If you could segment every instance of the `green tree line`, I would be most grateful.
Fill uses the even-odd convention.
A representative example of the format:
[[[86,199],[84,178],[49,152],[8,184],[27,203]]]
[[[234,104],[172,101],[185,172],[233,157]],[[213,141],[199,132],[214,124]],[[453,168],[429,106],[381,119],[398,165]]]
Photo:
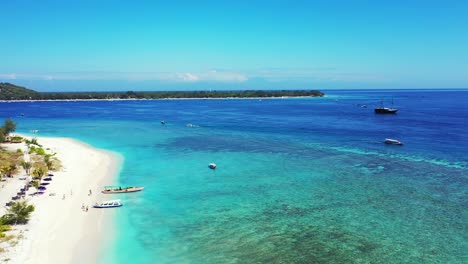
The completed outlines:
[[[0,83],[0,100],[65,100],[88,99],[95,99],[99,100],[106,99],[159,99],[198,98],[251,98],[284,97],[323,96],[324,94],[317,90],[253,90],[231,91],[142,91],[137,92],[133,91],[121,92],[64,92],[58,93],[44,92],[42,93],[8,83]]]

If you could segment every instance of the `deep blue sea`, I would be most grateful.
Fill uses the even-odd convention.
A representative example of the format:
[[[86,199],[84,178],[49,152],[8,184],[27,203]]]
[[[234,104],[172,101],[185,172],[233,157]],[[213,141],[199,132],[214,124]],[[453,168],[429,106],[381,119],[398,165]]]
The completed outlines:
[[[30,102],[0,103],[0,118],[12,117],[18,124],[18,131],[25,133],[37,128],[40,136],[72,137],[98,147],[121,153],[124,158],[123,168],[117,180],[121,185],[145,185],[145,191],[122,197],[125,206],[116,210],[116,240],[102,256],[101,263],[417,263],[468,263],[468,90],[336,90],[326,92],[325,98],[220,100],[81,101],[77,102]],[[395,115],[377,115],[372,111],[382,101],[390,107],[392,99],[399,112]],[[383,145],[384,138],[394,138],[406,142],[404,146]],[[214,161],[219,167],[212,171],[206,166]]]

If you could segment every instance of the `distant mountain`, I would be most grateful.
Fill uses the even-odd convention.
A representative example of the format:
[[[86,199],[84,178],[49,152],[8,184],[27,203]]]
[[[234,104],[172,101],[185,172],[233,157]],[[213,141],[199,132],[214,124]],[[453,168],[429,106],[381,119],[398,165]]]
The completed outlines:
[[[0,83],[0,100],[27,100],[36,99],[40,98],[40,93],[36,92],[36,91],[19,86],[9,83]]]
[[[0,83],[0,100],[8,101],[11,100],[94,100],[117,99],[163,99],[194,98],[204,99],[205,98],[259,98],[282,97],[320,97],[325,94],[317,90],[257,90],[233,91],[157,91],[135,92],[131,91],[123,92],[84,92],[42,93],[19,86],[8,83]]]

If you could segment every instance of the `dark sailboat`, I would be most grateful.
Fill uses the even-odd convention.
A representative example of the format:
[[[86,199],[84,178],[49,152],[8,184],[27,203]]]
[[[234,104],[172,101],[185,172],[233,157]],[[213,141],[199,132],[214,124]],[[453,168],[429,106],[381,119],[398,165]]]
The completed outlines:
[[[398,109],[394,108],[390,108],[386,107],[383,106],[383,100],[381,103],[381,107],[378,107],[374,109],[374,112],[378,114],[395,114],[397,113]],[[393,97],[392,99],[392,107],[393,105]]]

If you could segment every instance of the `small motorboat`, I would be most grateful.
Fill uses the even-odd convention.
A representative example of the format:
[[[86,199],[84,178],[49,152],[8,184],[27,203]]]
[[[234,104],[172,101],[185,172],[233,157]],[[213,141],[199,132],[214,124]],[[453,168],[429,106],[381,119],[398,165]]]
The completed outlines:
[[[162,120],[161,123],[163,125],[167,124],[166,123],[166,121]]]
[[[104,194],[124,193],[128,193],[141,191],[145,188],[141,186],[139,187],[120,187],[110,186],[106,186],[102,192]]]
[[[104,201],[100,203],[96,203],[93,207],[96,208],[109,208],[118,207],[122,206],[122,204],[120,200],[112,200],[110,201]]]
[[[403,142],[400,141],[395,139],[391,139],[387,138],[387,140],[386,138],[384,142],[385,144],[396,145],[403,145]]]
[[[214,163],[210,163],[208,167],[211,169],[216,169],[217,165]]]

